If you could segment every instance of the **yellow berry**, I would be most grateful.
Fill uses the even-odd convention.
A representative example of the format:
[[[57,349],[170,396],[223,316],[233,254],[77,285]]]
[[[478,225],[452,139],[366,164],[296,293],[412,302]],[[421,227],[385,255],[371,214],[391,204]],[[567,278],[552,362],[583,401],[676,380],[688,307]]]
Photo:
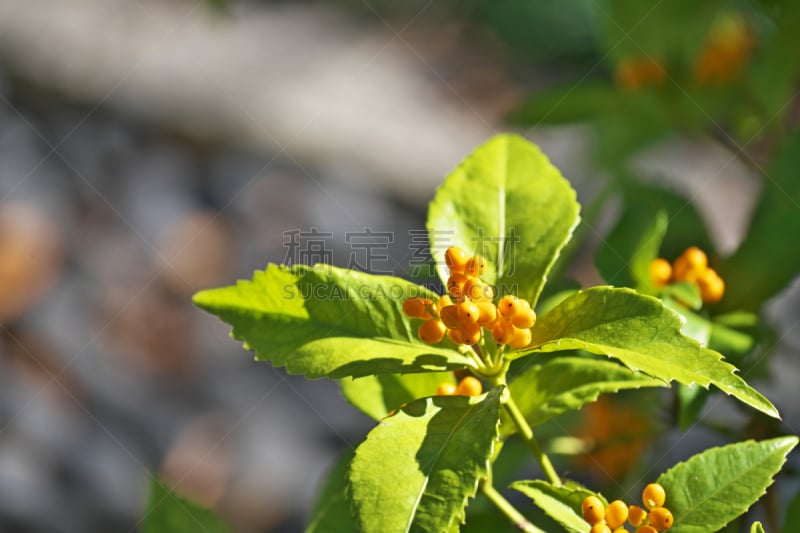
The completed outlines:
[[[468,260],[465,266],[464,273],[467,275],[476,277],[480,276],[484,274],[487,268],[487,263],[484,257],[480,255],[475,255]]]
[[[491,300],[493,297],[493,291],[491,287],[483,282],[477,277],[473,277],[468,279],[464,285],[463,290],[464,296],[472,300],[478,301],[483,300]]]
[[[456,390],[456,385],[449,383],[441,383],[438,387],[436,391],[436,395],[443,396],[450,396],[455,394]]]
[[[469,257],[468,253],[460,247],[452,246],[447,249],[445,253],[445,262],[451,273],[463,273]]]
[[[429,344],[435,344],[439,342],[443,339],[447,329],[443,322],[439,320],[428,320],[421,324],[418,330],[418,334],[420,339]]]
[[[530,328],[535,324],[536,318],[536,314],[534,310],[530,308],[530,306],[526,300],[520,300],[521,308],[516,315],[511,318],[511,322],[515,327],[525,329]]]
[[[670,528],[674,521],[672,513],[668,509],[659,506],[651,509],[649,514],[650,524],[652,526],[659,531],[664,531]]]
[[[454,343],[459,344],[465,344],[463,334],[461,330],[457,328],[448,330],[448,336]]]
[[[463,295],[463,288],[469,277],[461,273],[452,273],[448,280],[447,284],[447,288],[450,295],[454,298],[458,300],[462,299]]]
[[[508,343],[511,347],[516,349],[523,348],[527,346],[531,343],[532,335],[531,330],[526,328],[514,328],[512,336]]]
[[[615,500],[609,504],[605,511],[605,520],[611,529],[615,529],[620,527],[624,524],[628,517],[629,511],[627,504],[621,500]]]
[[[441,309],[440,314],[440,318],[444,323],[446,327],[450,329],[454,329],[460,327],[460,322],[458,314],[458,305],[450,305]]]
[[[628,520],[631,525],[635,527],[642,525],[647,517],[647,511],[638,506],[634,505],[630,505],[628,511]]]
[[[636,529],[636,533],[658,533],[656,529],[649,525],[644,525],[642,526],[641,526]]]
[[[480,313],[478,320],[478,323],[482,325],[487,325],[495,321],[497,317],[497,310],[495,305],[490,301],[481,301],[477,303]]]
[[[458,386],[455,393],[456,395],[473,396],[479,396],[483,392],[482,383],[478,379],[472,376],[467,376],[459,382]]]
[[[497,320],[492,330],[492,335],[497,344],[504,345],[502,344],[507,344],[512,340],[515,329],[513,325],[503,320]]]
[[[477,324],[480,314],[480,309],[474,302],[467,301],[458,304],[458,317],[461,324]]]
[[[588,496],[583,500],[581,509],[583,518],[590,524],[593,525],[600,523],[604,519],[605,511],[604,506],[601,500],[595,496]]]
[[[517,297],[512,295],[506,295],[499,300],[497,307],[501,316],[508,320],[515,316],[522,307],[522,305]]]
[[[657,258],[650,263],[649,270],[650,279],[653,285],[660,287],[669,283],[672,277],[672,265],[665,259],[661,258]]]
[[[437,312],[441,312],[444,307],[451,305],[454,303],[452,299],[449,295],[445,294],[439,298],[435,305]]]
[[[403,302],[402,308],[404,313],[411,318],[419,318],[429,320],[433,318],[429,311],[429,306],[433,306],[433,301],[426,298],[409,298]]]
[[[725,290],[725,283],[715,270],[709,268],[697,279],[697,283],[700,289],[702,300],[707,303],[717,303],[722,297]]]
[[[463,344],[472,345],[477,343],[480,341],[482,334],[482,329],[479,324],[475,323],[462,322],[460,329],[462,334]]]
[[[593,525],[589,533],[612,533],[610,528],[606,524],[601,522]]]
[[[666,499],[665,489],[659,483],[651,483],[645,487],[642,494],[642,498],[645,508],[650,509],[663,506]]]

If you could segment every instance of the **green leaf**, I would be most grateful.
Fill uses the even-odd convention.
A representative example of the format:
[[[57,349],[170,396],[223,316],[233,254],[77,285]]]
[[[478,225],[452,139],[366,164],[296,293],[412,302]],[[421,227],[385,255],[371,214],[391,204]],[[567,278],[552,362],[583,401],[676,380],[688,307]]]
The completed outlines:
[[[626,96],[612,86],[607,84],[586,82],[578,84],[572,83],[538,92],[525,100],[512,114],[510,118],[514,124],[529,125],[543,125],[560,124],[591,121],[611,113],[623,107]]]
[[[787,454],[797,445],[798,437],[791,436],[757,442],[747,441],[707,450],[672,468],[660,476],[657,481],[665,488],[667,496],[666,504],[675,518],[670,533],[704,533],[718,530],[743,513],[765,493],[765,489],[772,483],[773,476],[779,472],[786,459]]]
[[[650,277],[650,264],[658,255],[659,249],[667,229],[668,217],[666,210],[654,210],[633,204],[625,211],[610,234],[603,241],[596,255],[596,265],[600,274],[606,282],[613,285],[633,287],[651,293],[655,292]]]
[[[517,406],[531,425],[535,426],[566,411],[579,409],[585,404],[595,401],[600,394],[616,392],[625,389],[665,386],[663,381],[630,370],[616,363],[594,359],[575,357],[565,357],[554,359],[543,364],[532,366],[523,372],[508,385]],[[503,412],[500,433],[504,438],[517,432],[517,427]]]
[[[424,288],[394,277],[377,276],[324,265],[314,267],[269,265],[265,271],[256,271],[252,281],[240,281],[234,286],[202,291],[193,296],[195,304],[233,326],[232,337],[244,341],[246,348],[255,350],[257,359],[270,361],[276,366],[285,366],[288,372],[302,374],[311,379],[326,376],[336,378],[384,373],[402,373],[452,370],[472,366],[471,360],[444,344],[437,346],[425,345],[416,335],[417,320],[412,323],[402,312],[402,302],[407,298],[417,296],[437,299],[436,295]]]
[[[798,490],[788,505],[783,522],[782,533],[794,533],[800,529],[800,490]]]
[[[762,523],[757,521],[752,524],[751,528],[750,533],[765,533]]]
[[[678,314],[684,320],[681,329],[682,334],[695,340],[703,346],[708,347],[712,326],[712,324],[702,316],[692,311],[668,295],[663,295],[662,300],[664,306]],[[676,287],[684,284],[675,284]],[[686,284],[695,286],[694,284]]]
[[[196,533],[200,531],[204,533],[230,533],[231,531],[214,512],[178,495],[157,479],[153,478],[151,482],[148,502],[144,517],[141,523],[141,533]]]
[[[348,476],[359,529],[365,533],[408,532],[446,532],[456,523],[462,521],[468,498],[474,497],[479,480],[486,478],[497,430],[499,402],[502,389],[497,388],[478,398],[459,396],[438,396],[415,401],[402,408],[398,413],[383,420],[357,449]]]
[[[663,294],[680,303],[694,310],[699,310],[703,305],[701,293],[699,287],[696,283],[688,282],[679,282],[667,285],[663,290]]]
[[[572,533],[584,533],[592,527],[582,518],[580,509],[583,500],[589,496],[598,496],[594,493],[574,483],[558,487],[542,480],[527,480],[511,483],[510,488],[521,492],[532,499],[535,504]]]
[[[603,287],[596,287],[578,293],[564,301],[550,312],[539,318],[532,332],[531,348],[539,352],[549,352],[572,349],[580,349],[618,359],[628,367],[668,382],[674,380],[686,384],[696,383],[706,388],[712,384],[743,402],[773,417],[778,417],[777,411],[771,403],[734,373],[735,367],[723,361],[719,353],[701,347],[697,342],[682,335],[680,329],[682,325],[679,317],[655,298],[639,294],[630,289]],[[527,353],[523,351],[510,353],[507,357],[521,357]]]
[[[357,530],[355,519],[351,510],[351,504],[347,497],[346,474],[354,454],[353,450],[347,449],[338,460],[329,473],[313,507],[311,521],[304,533],[351,533]]]
[[[550,270],[579,220],[579,207],[574,190],[536,146],[518,136],[499,135],[480,146],[457,167],[443,182],[430,205],[427,223],[431,244],[443,281],[448,277],[443,258],[444,251],[450,244],[484,255],[490,266],[483,279],[497,286],[499,295],[513,292],[535,305]]]
[[[443,383],[456,383],[452,372],[429,372],[410,374],[382,374],[353,379],[345,378],[339,381],[343,395],[351,404],[367,415],[377,420],[385,417],[391,410],[396,409],[404,404],[423,397],[434,395],[439,385]]]
[[[764,188],[752,219],[748,233],[736,252],[721,265],[719,271],[726,284],[726,292],[718,307],[728,310],[746,310],[758,312],[764,302],[785,288],[800,272],[800,256],[792,243],[793,236],[800,234],[800,142],[800,133],[796,133],[787,140],[779,151],[769,172],[765,175]]]

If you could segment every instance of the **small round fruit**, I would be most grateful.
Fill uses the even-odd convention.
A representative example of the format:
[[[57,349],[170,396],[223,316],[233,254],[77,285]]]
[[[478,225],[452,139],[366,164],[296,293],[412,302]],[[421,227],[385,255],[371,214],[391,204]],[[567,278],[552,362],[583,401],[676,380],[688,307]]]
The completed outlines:
[[[481,326],[476,323],[475,324],[469,323],[462,323],[460,328],[462,336],[463,344],[472,345],[476,344],[480,341],[482,334],[482,330]]]
[[[592,526],[589,533],[612,533],[611,528],[610,530],[609,526],[604,523],[597,523]]]
[[[652,526],[659,531],[664,531],[668,529],[672,526],[674,521],[672,513],[668,509],[659,506],[651,509],[649,514],[650,524]]]
[[[527,346],[531,343],[532,338],[532,334],[530,329],[524,328],[514,328],[512,337],[508,343],[511,347],[516,349],[523,348]]]
[[[418,330],[418,334],[420,339],[429,344],[435,344],[441,341],[447,332],[447,328],[443,322],[439,320],[428,320],[421,324]]]
[[[604,519],[605,511],[604,506],[601,500],[595,496],[588,496],[583,500],[581,509],[583,518],[590,524],[593,525],[600,523]]]
[[[453,384],[444,382],[446,383],[441,383],[438,387],[436,391],[436,395],[443,396],[451,396],[455,394],[457,386]]]
[[[491,323],[495,321],[497,317],[497,310],[495,305],[491,301],[485,300],[487,301],[481,301],[477,303],[480,313],[478,320],[478,323],[482,325],[486,325]]]
[[[630,505],[628,511],[628,520],[631,525],[635,527],[641,526],[645,521],[647,517],[647,511],[640,507],[635,505]]]
[[[605,511],[605,520],[609,527],[614,529],[621,527],[628,518],[629,510],[627,504],[621,500],[615,500],[609,504]]]
[[[486,260],[483,256],[479,255],[475,255],[468,260],[465,266],[464,273],[467,275],[477,277],[482,275],[486,272],[487,266]]]
[[[697,283],[700,289],[702,300],[707,303],[715,303],[722,299],[725,289],[725,284],[721,277],[712,269],[708,269],[697,279]]]
[[[509,320],[516,315],[523,305],[515,295],[506,295],[500,299],[497,305],[499,314],[507,320]]]
[[[462,325],[469,324],[477,324],[480,316],[480,310],[477,304],[469,301],[465,301],[458,304],[458,316],[459,320]]]
[[[656,258],[650,264],[649,269],[649,273],[651,281],[657,288],[668,284],[672,277],[672,266],[665,258]]]
[[[475,396],[479,396],[483,392],[482,383],[478,379],[472,376],[467,376],[459,382],[455,393],[456,395]]]
[[[653,527],[649,525],[645,525],[641,526],[636,529],[636,533],[658,533],[656,529]]]
[[[493,291],[491,287],[476,277],[472,277],[464,284],[463,291],[464,296],[474,301],[489,300],[493,299]]]
[[[530,308],[529,304],[524,300],[520,300],[520,302],[524,302],[523,307],[516,315],[511,318],[511,322],[515,327],[525,329],[531,328],[535,324],[536,318],[536,314],[534,310]]]
[[[458,305],[450,305],[441,309],[440,314],[440,318],[444,323],[447,328],[451,329],[455,329],[460,327],[460,321],[458,315]]]
[[[451,273],[463,273],[467,262],[470,258],[467,252],[460,247],[452,246],[447,249],[445,253],[445,262]]]
[[[468,279],[464,274],[460,273],[452,273],[447,282],[447,288],[450,295],[455,299],[460,300],[463,296],[463,288]]]
[[[694,246],[688,248],[683,252],[682,256],[686,258],[686,260],[691,267],[700,271],[705,270],[707,267],[708,263],[706,254],[699,248]]]
[[[465,344],[465,343],[462,331],[458,328],[453,329],[449,329],[448,334],[449,338],[456,344]]]
[[[433,301],[426,298],[409,298],[404,301],[402,307],[404,313],[411,318],[421,318],[427,320],[429,320],[433,318],[428,309],[433,305]]]
[[[650,509],[663,506],[666,499],[666,493],[664,487],[657,483],[650,483],[643,489],[642,498],[645,508]]]
[[[444,307],[455,304],[449,295],[445,294],[439,298],[435,305],[437,312],[441,312]]]
[[[512,340],[515,329],[513,325],[503,320],[497,320],[492,330],[492,336],[497,344],[501,345],[508,344]]]

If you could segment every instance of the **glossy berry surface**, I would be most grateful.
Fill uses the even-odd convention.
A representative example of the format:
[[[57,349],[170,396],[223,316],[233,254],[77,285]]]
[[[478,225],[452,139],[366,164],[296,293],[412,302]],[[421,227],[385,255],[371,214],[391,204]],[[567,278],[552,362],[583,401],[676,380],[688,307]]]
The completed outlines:
[[[595,496],[588,496],[583,500],[581,510],[582,512],[582,516],[589,524],[594,525],[603,521],[605,513],[605,509],[601,500]]]
[[[666,259],[658,258],[651,262],[649,269],[649,273],[651,281],[657,287],[663,286],[669,283],[672,277],[672,266]]]
[[[420,318],[428,320],[433,318],[428,309],[433,304],[432,300],[425,298],[409,298],[403,302],[402,308],[404,313],[411,318]]]
[[[451,273],[463,273],[467,263],[470,258],[468,253],[461,248],[453,246],[448,248],[445,253],[445,262]]]
[[[512,336],[508,343],[511,347],[516,349],[523,348],[527,346],[531,343],[532,337],[531,329],[514,328]]]
[[[645,526],[641,526],[636,529],[636,533],[657,533],[657,530],[651,526],[647,525],[643,525]]]
[[[438,387],[436,391],[436,395],[443,396],[450,396],[455,394],[456,390],[456,385],[451,383],[441,383]]]
[[[600,522],[602,523],[597,523],[592,526],[589,533],[613,533],[607,524]]]
[[[472,376],[467,376],[459,382],[455,393],[456,395],[475,396],[482,394],[483,390],[482,383],[476,378]]]
[[[645,521],[647,517],[647,511],[640,507],[635,505],[630,505],[628,511],[628,520],[631,525],[635,527],[642,525]]]
[[[440,342],[444,337],[447,332],[447,329],[443,322],[439,320],[429,320],[422,323],[418,330],[418,335],[420,339],[429,344],[434,344]]]
[[[621,500],[615,500],[609,504],[605,511],[605,520],[611,529],[616,529],[623,525],[628,518],[629,510],[627,504]]]
[[[659,531],[664,531],[668,529],[673,525],[674,519],[672,514],[668,509],[661,507],[656,507],[651,509],[649,514],[650,524],[652,526]]]
[[[665,490],[659,483],[651,483],[645,487],[642,494],[642,498],[645,508],[650,509],[657,507],[661,507],[665,504],[666,496]]]

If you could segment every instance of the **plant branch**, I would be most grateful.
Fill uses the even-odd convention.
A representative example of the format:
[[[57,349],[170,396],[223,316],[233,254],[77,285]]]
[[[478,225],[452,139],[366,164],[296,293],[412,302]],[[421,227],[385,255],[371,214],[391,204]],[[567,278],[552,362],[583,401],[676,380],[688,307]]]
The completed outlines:
[[[482,485],[482,491],[497,508],[502,512],[511,520],[515,527],[521,531],[528,533],[546,533],[531,523],[500,493],[489,483],[484,482]]]
[[[561,486],[561,481],[547,455],[540,447],[536,439],[532,429],[515,403],[508,389],[507,390],[506,400],[503,405],[519,429],[522,437],[543,469],[545,475],[550,483],[555,486]]]

